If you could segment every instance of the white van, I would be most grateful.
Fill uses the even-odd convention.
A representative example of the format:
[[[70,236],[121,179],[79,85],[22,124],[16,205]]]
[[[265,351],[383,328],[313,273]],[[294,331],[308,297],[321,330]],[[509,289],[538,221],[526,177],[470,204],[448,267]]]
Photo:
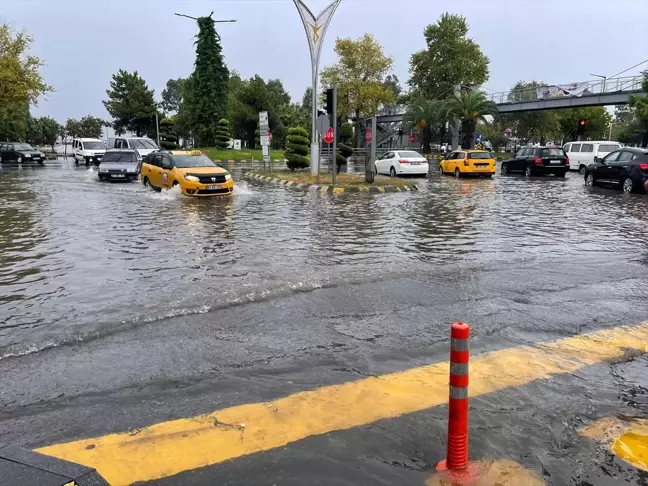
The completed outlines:
[[[109,149],[129,149],[134,150],[138,153],[140,160],[145,156],[153,152],[160,150],[157,144],[152,139],[145,137],[118,137],[108,139],[108,145]]]
[[[562,147],[569,158],[569,166],[570,170],[578,171],[584,174],[586,167],[594,162],[598,159],[605,157],[609,153],[619,149],[622,147],[620,143],[612,141],[579,141],[566,144]]]
[[[86,166],[92,163],[96,165],[99,165],[106,151],[106,145],[102,140],[94,138],[77,138],[73,140],[72,147],[72,151],[75,161],[75,165],[82,161]]]

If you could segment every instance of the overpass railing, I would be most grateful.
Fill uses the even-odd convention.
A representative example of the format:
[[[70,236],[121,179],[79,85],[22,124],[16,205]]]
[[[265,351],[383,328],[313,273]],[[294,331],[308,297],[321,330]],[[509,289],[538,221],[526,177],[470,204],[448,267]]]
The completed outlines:
[[[600,79],[562,85],[546,85],[530,89],[522,90],[514,90],[491,94],[487,97],[492,101],[498,104],[509,103],[518,103],[528,101],[535,101],[539,100],[572,97],[579,97],[585,95],[592,95],[633,91],[640,91],[642,88],[643,74],[629,77],[621,77],[606,79]]]

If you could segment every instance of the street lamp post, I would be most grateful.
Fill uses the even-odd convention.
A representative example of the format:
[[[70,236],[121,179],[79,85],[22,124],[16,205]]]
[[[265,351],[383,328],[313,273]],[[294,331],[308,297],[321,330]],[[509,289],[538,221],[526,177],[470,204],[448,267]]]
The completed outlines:
[[[606,89],[606,84],[607,76],[599,75],[595,74],[591,74],[589,75],[594,76],[603,79],[602,86],[602,93],[605,93]]]
[[[334,13],[342,0],[335,0],[316,17],[312,13],[302,0],[293,0],[302,20],[306,33],[310,49],[312,69],[312,130],[310,164],[311,174],[318,173],[319,157],[319,149],[317,127],[317,115],[318,83],[320,54],[326,32]]]

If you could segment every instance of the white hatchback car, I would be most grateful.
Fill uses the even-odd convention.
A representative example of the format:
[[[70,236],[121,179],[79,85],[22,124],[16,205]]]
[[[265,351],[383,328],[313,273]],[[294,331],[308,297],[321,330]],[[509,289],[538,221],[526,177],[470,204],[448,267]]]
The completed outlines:
[[[406,150],[389,151],[382,155],[379,159],[375,161],[375,170],[377,174],[387,174],[393,177],[401,175],[427,175],[429,172],[429,164],[427,159],[417,152]]]

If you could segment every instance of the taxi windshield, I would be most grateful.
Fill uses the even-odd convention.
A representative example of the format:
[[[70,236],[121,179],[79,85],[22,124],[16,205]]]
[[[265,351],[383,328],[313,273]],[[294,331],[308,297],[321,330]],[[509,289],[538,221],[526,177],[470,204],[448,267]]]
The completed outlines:
[[[174,160],[176,168],[210,167],[219,167],[205,155],[174,155]]]

